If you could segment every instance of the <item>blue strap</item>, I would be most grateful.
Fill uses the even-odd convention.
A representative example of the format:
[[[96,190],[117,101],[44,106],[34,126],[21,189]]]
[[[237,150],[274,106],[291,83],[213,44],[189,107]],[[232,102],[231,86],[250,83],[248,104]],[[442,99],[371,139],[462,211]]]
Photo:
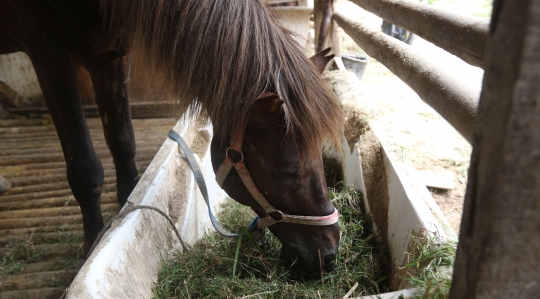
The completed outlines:
[[[217,220],[212,212],[211,207],[208,196],[208,193],[204,177],[200,168],[192,152],[189,147],[185,141],[178,133],[171,129],[168,135],[171,139],[175,140],[183,151],[186,157],[191,168],[196,181],[205,201],[208,208],[209,216],[213,226],[217,232],[226,237],[238,237],[238,234],[232,233],[225,229]]]
[[[253,233],[258,230],[263,230],[258,227],[259,218],[260,220],[259,216],[256,216],[250,223],[248,227],[248,231],[249,233]]]

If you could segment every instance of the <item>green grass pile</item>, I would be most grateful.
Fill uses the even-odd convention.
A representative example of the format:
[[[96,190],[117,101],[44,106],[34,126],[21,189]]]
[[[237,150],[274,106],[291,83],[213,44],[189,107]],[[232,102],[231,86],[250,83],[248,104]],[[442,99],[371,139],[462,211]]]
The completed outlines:
[[[43,245],[37,246],[33,245],[30,241],[24,241],[26,242],[21,242],[10,244],[11,247],[9,251],[4,254],[1,258],[0,265],[0,280],[4,279],[6,276],[11,275],[17,274],[27,266],[27,265],[40,260],[42,251],[43,249]]]
[[[57,243],[58,244],[75,244],[80,243],[80,249],[82,255],[82,240],[78,234],[66,231],[64,226],[60,226],[55,230],[56,234],[55,238],[48,239],[37,244],[34,244],[30,239],[23,241],[13,242],[3,246],[8,249],[0,258],[0,281],[3,279],[7,279],[7,276],[19,274],[23,270],[27,268],[32,264],[42,262],[46,260],[43,256],[43,252],[46,246]],[[72,263],[76,258],[74,257],[70,257],[66,260]]]
[[[411,276],[404,278],[414,287],[420,289],[415,298],[422,299],[446,299],[449,295],[457,244],[452,241],[442,240],[435,236],[425,236],[421,237],[412,237],[415,244],[414,252],[408,253],[410,261],[403,267],[410,270]]]
[[[330,272],[323,273],[322,280],[320,275],[305,277],[293,273],[278,259],[281,246],[280,242],[268,232],[261,238],[256,238],[252,235],[242,236],[236,261],[235,256],[238,238],[226,239],[214,233],[207,236],[194,245],[190,252],[174,255],[172,260],[163,262],[159,275],[159,281],[154,290],[155,298],[338,298],[346,294],[356,283],[360,284],[353,293],[353,297],[380,293],[387,291],[388,274],[388,260],[387,251],[379,245],[374,236],[370,234],[371,225],[361,211],[361,198],[355,191],[330,189],[331,199],[341,215],[339,223],[341,231],[340,249],[334,269]],[[223,206],[218,216],[221,222],[232,231],[246,232],[246,227],[254,215],[249,208],[242,206],[232,201]]]

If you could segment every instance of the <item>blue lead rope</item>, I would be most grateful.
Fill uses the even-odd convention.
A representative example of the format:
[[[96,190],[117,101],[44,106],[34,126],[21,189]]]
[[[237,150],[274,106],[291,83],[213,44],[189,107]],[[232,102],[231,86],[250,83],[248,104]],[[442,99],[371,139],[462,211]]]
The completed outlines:
[[[225,237],[238,237],[238,234],[232,233],[223,227],[217,220],[212,212],[207,189],[203,174],[191,150],[183,138],[175,131],[172,128],[168,134],[169,137],[177,142],[184,153],[192,170],[194,176],[196,181],[205,201],[208,208],[208,211],[211,222],[215,229],[218,233]],[[254,220],[250,225],[249,230],[251,230],[251,227],[256,220]],[[256,228],[256,222],[255,225]]]

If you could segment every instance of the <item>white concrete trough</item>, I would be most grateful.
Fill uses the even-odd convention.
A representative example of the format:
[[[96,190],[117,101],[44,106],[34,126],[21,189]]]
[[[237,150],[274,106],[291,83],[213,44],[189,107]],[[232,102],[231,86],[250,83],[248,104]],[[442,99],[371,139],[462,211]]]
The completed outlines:
[[[114,222],[81,269],[70,286],[66,298],[153,298],[153,285],[157,280],[157,275],[162,258],[166,260],[172,248],[181,249],[179,241],[165,218],[153,210],[137,210],[130,213],[124,218]],[[153,206],[163,211],[171,217],[185,242],[191,244],[201,238],[211,225],[204,200],[191,173],[189,165],[183,154],[179,152],[178,143],[163,135],[165,141],[128,200],[128,204]],[[227,197],[215,182],[210,160],[209,146],[212,135],[211,126],[183,118],[173,127],[187,142],[201,162],[201,167],[206,178],[209,195],[215,209]]]
[[[331,71],[324,74],[327,81],[332,87],[345,110],[346,120],[342,146],[344,151],[340,153],[331,148],[324,149],[325,155],[338,160],[342,166],[345,184],[363,193],[364,209],[373,219],[374,229],[381,239],[388,242],[391,258],[391,289],[399,291],[378,295],[381,299],[400,298],[415,298],[405,278],[410,274],[403,267],[408,263],[409,253],[414,252],[415,246],[414,237],[427,236],[436,237],[440,240],[455,240],[456,236],[445,217],[414,168],[409,162],[400,161],[388,150],[378,137],[376,123],[377,112],[368,98],[363,96],[359,80],[353,71]],[[367,299],[376,298],[373,296],[361,297]]]
[[[444,239],[451,232],[444,217],[426,188],[415,179],[414,169],[400,162],[395,162],[376,137],[375,129],[355,120],[370,116],[369,103],[361,97],[357,77],[350,71],[335,71],[327,74],[326,78],[333,87],[347,112],[347,126],[343,138],[344,156],[331,148],[325,149],[325,155],[337,159],[343,167],[345,183],[362,192],[366,211],[373,216],[377,232],[388,240],[392,261],[392,288],[396,293],[380,294],[380,298],[411,298],[411,292],[403,278],[408,274],[398,269],[407,262],[406,252],[411,252],[412,238],[429,231]],[[166,259],[173,248],[182,248],[164,217],[151,210],[137,210],[114,223],[82,268],[69,288],[66,298],[153,298],[152,291],[162,259]],[[128,201],[136,205],[151,205],[164,211],[171,216],[186,243],[193,243],[204,235],[211,227],[204,201],[195,183],[188,164],[175,142],[167,139],[141,179]],[[225,199],[225,193],[216,185],[210,161],[209,147],[212,131],[210,126],[182,119],[175,127],[200,158],[214,209]],[[361,141],[357,142],[360,136],[354,132],[361,132]]]

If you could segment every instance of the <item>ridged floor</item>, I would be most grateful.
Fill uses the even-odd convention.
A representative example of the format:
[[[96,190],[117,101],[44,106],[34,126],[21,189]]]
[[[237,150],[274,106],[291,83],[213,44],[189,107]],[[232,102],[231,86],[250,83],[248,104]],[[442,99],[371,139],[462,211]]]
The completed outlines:
[[[0,120],[0,174],[13,183],[12,188],[0,196],[0,298],[59,298],[74,277],[84,261],[82,245],[82,220],[79,208],[68,186],[64,159],[56,133],[49,119],[26,120]],[[137,167],[142,174],[165,139],[168,131],[176,122],[172,119],[138,119],[133,121],[136,134],[137,152]],[[106,220],[117,212],[115,177],[114,165],[103,136],[100,119],[87,119],[96,153],[101,159],[105,172],[105,179],[101,203],[104,216]]]

